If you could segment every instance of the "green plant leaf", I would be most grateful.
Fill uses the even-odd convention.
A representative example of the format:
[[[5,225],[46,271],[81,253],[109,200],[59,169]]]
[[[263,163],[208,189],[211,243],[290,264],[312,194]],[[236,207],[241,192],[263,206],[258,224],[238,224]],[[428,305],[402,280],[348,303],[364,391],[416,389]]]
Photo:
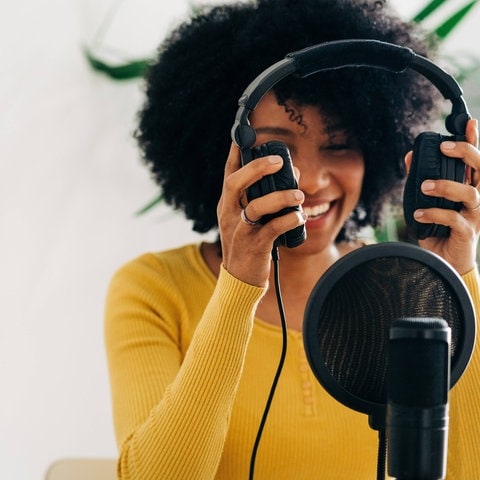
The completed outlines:
[[[107,63],[99,58],[88,48],[84,48],[84,53],[89,64],[94,70],[105,74],[111,78],[117,80],[128,80],[141,77],[143,76],[151,61],[150,59],[139,59],[115,65]]]
[[[455,13],[444,22],[437,27],[434,32],[439,39],[445,39],[453,30],[465,16],[473,7],[477,2],[477,0],[474,0],[467,4]]]
[[[151,201],[135,213],[136,217],[144,214],[163,201],[163,196],[161,193],[160,195]]]
[[[412,21],[418,23],[422,21],[430,15],[435,11],[443,4],[448,0],[432,0],[419,12],[413,17]]]

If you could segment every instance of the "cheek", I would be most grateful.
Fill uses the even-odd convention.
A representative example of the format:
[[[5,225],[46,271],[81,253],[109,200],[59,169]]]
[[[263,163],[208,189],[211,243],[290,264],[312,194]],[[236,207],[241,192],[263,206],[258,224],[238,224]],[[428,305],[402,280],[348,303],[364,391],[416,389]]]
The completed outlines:
[[[342,180],[346,194],[349,194],[356,199],[355,202],[359,199],[362,188],[365,171],[364,163],[362,159],[356,159],[344,163],[339,170],[338,174]]]

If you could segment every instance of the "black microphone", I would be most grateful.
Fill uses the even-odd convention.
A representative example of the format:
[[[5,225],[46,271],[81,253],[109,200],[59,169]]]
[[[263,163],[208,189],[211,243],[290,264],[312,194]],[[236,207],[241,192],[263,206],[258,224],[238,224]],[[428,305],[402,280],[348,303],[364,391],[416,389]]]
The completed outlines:
[[[387,401],[386,428],[388,447],[388,474],[398,480],[443,480],[446,476],[449,412],[448,397],[450,385],[450,355],[451,329],[445,320],[438,318],[402,318],[392,322],[389,337],[389,365],[387,379]]]

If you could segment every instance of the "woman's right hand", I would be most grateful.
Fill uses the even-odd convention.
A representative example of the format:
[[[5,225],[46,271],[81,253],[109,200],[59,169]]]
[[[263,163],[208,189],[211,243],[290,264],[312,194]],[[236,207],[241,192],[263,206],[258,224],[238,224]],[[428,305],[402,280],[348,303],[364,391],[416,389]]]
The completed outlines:
[[[278,236],[306,222],[306,216],[298,211],[291,212],[271,220],[265,224],[248,224],[242,217],[242,209],[249,220],[255,222],[265,215],[275,213],[286,207],[300,206],[303,202],[304,196],[300,190],[286,190],[276,191],[255,199],[247,204],[246,193],[247,188],[266,175],[272,174],[280,170],[283,160],[278,154],[255,159],[244,166],[241,165],[240,150],[236,145],[232,144],[226,164],[222,192],[217,208],[219,231],[222,245],[223,265],[229,273],[245,283],[262,287],[268,284],[271,265],[271,254],[274,242]]]

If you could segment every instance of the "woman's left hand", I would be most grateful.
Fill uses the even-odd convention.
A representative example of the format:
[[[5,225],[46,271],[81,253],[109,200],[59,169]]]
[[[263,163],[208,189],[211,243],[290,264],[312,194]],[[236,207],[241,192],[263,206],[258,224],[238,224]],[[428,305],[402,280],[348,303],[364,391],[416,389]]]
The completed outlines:
[[[465,274],[474,268],[476,262],[477,248],[480,230],[480,152],[478,148],[478,121],[473,119],[467,123],[465,142],[442,142],[441,151],[445,156],[458,158],[462,159],[467,166],[466,184],[462,184],[454,181],[442,180],[425,180],[421,187],[424,194],[429,196],[446,198],[452,201],[463,203],[463,208],[458,212],[451,210],[437,208],[421,209],[414,211],[414,219],[421,223],[432,223],[450,226],[450,235],[446,238],[431,237],[418,241],[421,246],[441,256],[461,274]],[[405,158],[408,171],[411,163],[411,151]]]

